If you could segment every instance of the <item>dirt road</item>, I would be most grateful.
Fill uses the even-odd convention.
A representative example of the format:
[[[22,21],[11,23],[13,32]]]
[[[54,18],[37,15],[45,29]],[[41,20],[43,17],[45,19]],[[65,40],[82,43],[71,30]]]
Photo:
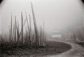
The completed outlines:
[[[72,46],[73,47],[69,50],[61,54],[57,55],[49,56],[44,56],[47,57],[84,57],[84,48],[81,46],[77,44],[72,43],[59,40],[60,41],[58,42],[63,42],[68,44]],[[58,40],[52,39],[49,41],[58,41]]]

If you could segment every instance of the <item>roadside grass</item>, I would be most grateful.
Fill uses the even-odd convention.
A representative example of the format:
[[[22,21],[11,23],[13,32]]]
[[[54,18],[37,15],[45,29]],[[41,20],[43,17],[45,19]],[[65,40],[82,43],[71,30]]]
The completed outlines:
[[[77,44],[82,45],[80,46],[84,47],[84,42],[78,42]]]
[[[37,49],[35,47],[31,47],[31,48],[27,47],[25,48],[25,47],[23,47],[21,48],[21,47],[13,47],[12,48],[7,46],[6,49],[2,47],[2,49],[1,49],[1,47],[0,48],[1,50],[2,50],[3,53],[1,53],[4,56],[5,54],[6,56],[12,56],[13,55],[13,56],[23,56],[24,55],[30,56],[30,55],[38,55],[38,56],[44,56],[44,55],[56,55],[64,52],[69,50],[69,49],[71,49],[71,46],[67,44],[64,43],[61,43],[61,42],[48,41],[47,44],[45,47],[40,47]],[[6,50],[6,49],[8,49]]]

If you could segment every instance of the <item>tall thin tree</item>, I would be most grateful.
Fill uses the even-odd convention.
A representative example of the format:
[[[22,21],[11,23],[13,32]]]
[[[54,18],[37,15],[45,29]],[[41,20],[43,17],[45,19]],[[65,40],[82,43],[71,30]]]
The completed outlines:
[[[31,3],[31,7],[33,18],[34,25],[35,33],[36,43],[36,47],[40,46],[39,45],[38,33],[37,27],[35,14],[34,11],[32,1]]]
[[[21,11],[21,40],[23,44],[23,39],[24,41],[23,36],[23,13]]]
[[[15,17],[15,28],[14,32],[15,30],[14,34],[15,32],[15,37],[14,38],[16,43],[17,39],[16,35],[17,37],[16,33],[17,25],[16,19],[16,15]]]
[[[11,26],[9,34],[10,32],[10,41],[14,40],[12,38],[12,13],[11,15]]]
[[[17,42],[21,41],[20,40],[20,36],[19,29],[19,24],[17,22],[17,30],[16,28],[17,32]]]

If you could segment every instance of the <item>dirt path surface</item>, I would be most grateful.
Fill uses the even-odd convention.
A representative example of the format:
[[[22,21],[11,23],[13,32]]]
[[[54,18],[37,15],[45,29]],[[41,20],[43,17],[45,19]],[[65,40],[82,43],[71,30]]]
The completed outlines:
[[[61,54],[54,56],[56,55],[50,56],[44,56],[47,57],[84,57],[84,48],[81,46],[77,44],[72,43],[63,41],[52,39],[49,41],[57,41],[66,43],[71,45],[73,47],[71,49]]]

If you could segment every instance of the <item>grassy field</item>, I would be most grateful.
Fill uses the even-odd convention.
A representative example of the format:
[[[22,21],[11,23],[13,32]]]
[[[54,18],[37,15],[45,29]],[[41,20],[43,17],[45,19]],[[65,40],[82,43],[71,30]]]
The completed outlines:
[[[40,47],[37,49],[32,47],[30,48],[26,47],[25,49],[25,47],[21,48],[17,48],[13,47],[12,50],[9,46],[9,48],[7,47],[6,51],[5,48],[4,50],[2,46],[2,49],[0,46],[1,52],[2,52],[0,56],[4,57],[2,56],[7,57],[17,57],[25,55],[25,56],[36,55],[40,56],[47,55],[54,55],[62,53],[72,48],[71,47],[71,46],[67,44],[59,42],[52,41],[48,41],[47,44],[48,45],[44,47]]]

